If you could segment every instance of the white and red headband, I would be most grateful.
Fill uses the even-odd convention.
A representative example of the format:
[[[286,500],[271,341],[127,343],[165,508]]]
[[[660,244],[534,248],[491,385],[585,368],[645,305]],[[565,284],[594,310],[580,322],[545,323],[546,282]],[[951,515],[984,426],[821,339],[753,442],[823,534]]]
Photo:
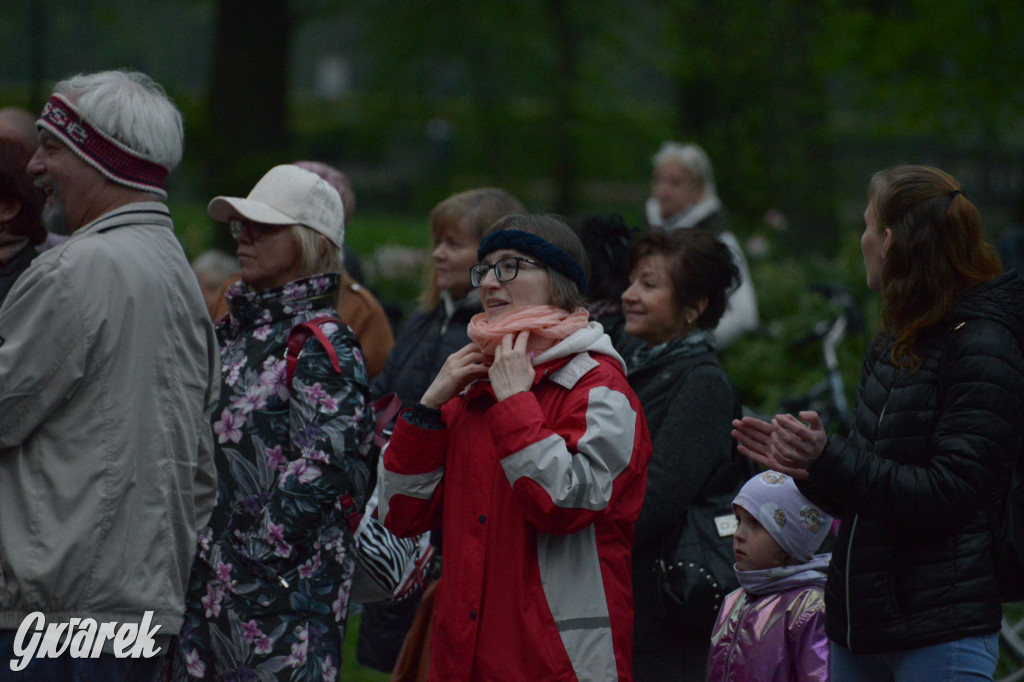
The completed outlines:
[[[37,129],[45,129],[56,137],[81,158],[113,182],[139,190],[154,193],[166,199],[165,183],[169,172],[167,168],[149,159],[90,124],[67,98],[59,94],[53,94],[49,99],[36,123]]]

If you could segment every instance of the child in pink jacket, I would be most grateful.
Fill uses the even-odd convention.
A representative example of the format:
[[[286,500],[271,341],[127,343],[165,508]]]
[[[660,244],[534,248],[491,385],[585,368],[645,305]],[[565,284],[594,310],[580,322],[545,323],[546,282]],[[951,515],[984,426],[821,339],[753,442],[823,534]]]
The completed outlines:
[[[829,644],[824,631],[824,594],[825,574],[830,554],[815,554],[830,529],[832,518],[810,503],[798,490],[790,477],[770,470],[749,479],[734,500],[733,508],[739,523],[733,541],[736,560],[734,567],[741,587],[726,597],[713,630],[706,677],[709,682],[775,682],[804,681],[825,682],[829,680]]]

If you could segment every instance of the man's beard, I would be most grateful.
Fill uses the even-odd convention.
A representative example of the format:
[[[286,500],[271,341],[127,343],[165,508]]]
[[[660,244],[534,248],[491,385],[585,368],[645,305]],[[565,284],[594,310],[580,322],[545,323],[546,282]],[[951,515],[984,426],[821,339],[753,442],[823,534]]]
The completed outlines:
[[[55,185],[51,185],[51,199],[45,203],[42,212],[42,221],[45,228],[51,233],[62,235],[69,235],[70,233],[68,226],[66,209],[64,204]]]

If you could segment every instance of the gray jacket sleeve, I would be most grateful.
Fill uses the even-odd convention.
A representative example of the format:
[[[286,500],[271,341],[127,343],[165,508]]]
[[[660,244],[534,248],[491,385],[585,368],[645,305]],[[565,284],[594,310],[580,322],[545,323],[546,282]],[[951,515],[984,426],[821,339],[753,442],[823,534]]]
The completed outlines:
[[[214,443],[212,427],[212,413],[219,399],[221,376],[218,343],[211,325],[207,332],[208,350],[209,385],[205,397],[203,419],[199,426],[197,466],[194,484],[194,499],[196,518],[196,528],[201,529],[207,525],[212,514],[216,499],[217,476],[214,459]]]
[[[87,354],[92,341],[81,315],[82,306],[74,289],[61,270],[47,265],[36,266],[23,273],[0,309],[0,449],[19,446],[46,417],[71,394],[84,373]]]

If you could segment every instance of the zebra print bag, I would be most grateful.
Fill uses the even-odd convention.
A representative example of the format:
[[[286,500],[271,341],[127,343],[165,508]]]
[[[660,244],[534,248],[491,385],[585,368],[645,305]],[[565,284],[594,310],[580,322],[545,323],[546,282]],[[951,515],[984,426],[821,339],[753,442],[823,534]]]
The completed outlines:
[[[425,585],[428,570],[434,551],[427,533],[411,538],[401,538],[388,531],[377,517],[377,494],[376,489],[367,504],[366,510],[354,534],[355,544],[356,570],[349,599],[355,603],[399,602],[414,594]]]

